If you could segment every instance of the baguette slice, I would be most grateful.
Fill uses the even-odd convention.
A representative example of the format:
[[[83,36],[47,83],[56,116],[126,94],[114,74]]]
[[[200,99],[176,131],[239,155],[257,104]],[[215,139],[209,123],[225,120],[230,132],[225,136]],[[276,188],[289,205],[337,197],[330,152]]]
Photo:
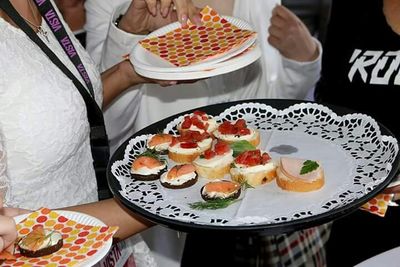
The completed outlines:
[[[221,140],[229,144],[236,143],[234,142],[246,140],[247,141],[255,147],[257,147],[260,143],[260,134],[258,130],[254,129],[252,129],[254,132],[253,136],[251,138],[247,138],[246,136],[239,137],[234,139],[232,139],[232,136],[226,135],[224,135],[217,131],[214,132],[214,136],[219,140]]]
[[[276,175],[276,168],[271,166],[272,167],[266,170],[262,170],[255,172],[250,171],[248,172],[241,171],[240,169],[236,168],[232,168],[230,171],[231,176],[233,181],[236,181],[240,183],[246,182],[250,185],[254,187],[264,184],[268,183],[275,179]]]
[[[280,163],[277,169],[277,177],[276,179],[278,186],[285,190],[299,192],[307,192],[317,190],[323,186],[325,181],[323,168],[321,166],[320,162],[317,162],[319,166],[318,168],[312,171],[302,175],[300,173],[304,163],[307,160],[295,158],[283,157],[280,159]]]
[[[198,174],[203,177],[209,179],[219,179],[223,178],[227,173],[228,175],[231,167],[231,163],[234,161],[233,155],[233,151],[226,142],[218,141],[214,146],[214,147],[206,151],[192,163],[194,165]]]

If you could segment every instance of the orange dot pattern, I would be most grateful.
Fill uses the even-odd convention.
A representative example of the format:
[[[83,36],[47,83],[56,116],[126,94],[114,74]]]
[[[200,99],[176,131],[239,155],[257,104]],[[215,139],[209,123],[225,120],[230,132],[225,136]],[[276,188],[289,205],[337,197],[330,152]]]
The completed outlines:
[[[233,48],[239,46],[251,38],[253,38],[256,33],[252,31],[240,29],[230,23],[218,15],[216,11],[207,6],[200,12],[202,16],[202,26],[197,26],[190,23],[187,25],[169,32],[164,35],[152,38],[144,39],[139,42],[145,49],[178,67],[187,66],[197,62],[217,56],[229,51]]]
[[[367,211],[371,213],[379,216],[384,217],[388,207],[394,195],[395,194],[380,194],[370,200],[361,207],[361,209]]]
[[[20,238],[27,234],[34,228],[40,225],[48,229],[56,229],[63,235],[63,247],[55,253],[46,256],[34,258],[29,258],[22,256],[17,247],[16,251],[16,261],[5,261],[1,266],[21,266],[25,267],[36,266],[75,266],[97,253],[116,232],[119,227],[99,226],[92,226],[80,224],[61,215],[56,212],[46,208],[43,208],[32,213],[24,220],[17,225],[18,237]],[[50,224],[54,227],[49,227]]]

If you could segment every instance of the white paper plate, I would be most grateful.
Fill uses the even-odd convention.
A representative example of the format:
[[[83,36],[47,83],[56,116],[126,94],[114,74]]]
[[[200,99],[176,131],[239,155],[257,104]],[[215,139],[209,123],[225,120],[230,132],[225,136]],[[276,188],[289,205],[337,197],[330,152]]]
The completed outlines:
[[[56,210],[57,213],[69,219],[85,225],[98,226],[106,226],[102,221],[96,218],[86,214],[72,211],[62,210]],[[104,244],[105,245],[101,248],[94,254],[89,258],[79,264],[78,266],[92,266],[101,260],[105,256],[106,256],[112,245],[113,238],[111,238]],[[17,224],[23,220],[31,214],[22,214],[24,215],[15,216],[14,219]]]
[[[242,44],[226,52],[208,59],[189,66],[178,67],[163,59],[151,53],[142,47],[139,43],[134,47],[132,52],[130,55],[130,59],[133,65],[141,69],[156,72],[170,72],[193,71],[201,70],[205,67],[210,67],[211,64],[215,64],[219,62],[225,61],[232,57],[241,53],[251,46],[256,41],[256,35]],[[180,27],[179,21],[165,26],[149,34],[146,38],[151,38],[163,35]],[[250,24],[245,21],[233,17],[225,16],[224,17],[227,21],[241,29],[253,30]]]
[[[138,74],[149,78],[163,80],[193,80],[207,78],[231,72],[242,68],[247,66],[254,62],[261,57],[261,50],[257,44],[255,47],[241,55],[235,57],[226,61],[220,62],[216,64],[208,66],[209,67],[203,66],[201,70],[195,71],[166,72],[162,72],[150,71],[146,69],[141,68],[137,66],[134,66],[135,70]]]

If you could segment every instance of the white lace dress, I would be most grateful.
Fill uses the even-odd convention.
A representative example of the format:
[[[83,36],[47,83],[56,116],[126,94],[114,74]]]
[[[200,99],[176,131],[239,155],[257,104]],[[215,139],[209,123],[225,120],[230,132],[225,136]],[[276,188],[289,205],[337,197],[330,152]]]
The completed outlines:
[[[8,206],[17,206],[33,210],[41,207],[56,208],[97,201],[97,188],[90,147],[89,132],[85,103],[74,85],[20,29],[14,28],[0,17],[0,186],[0,196],[6,195],[5,202]],[[121,253],[127,257],[133,252],[135,260],[134,266],[141,267],[156,266],[152,255],[139,234],[119,243],[122,248]],[[70,31],[67,30],[92,81],[97,103],[101,104],[102,100],[101,78],[95,64]],[[43,19],[42,26],[48,33],[49,43],[43,36],[39,36],[74,74],[84,84],[82,79]],[[96,266],[105,266],[102,262]],[[103,260],[107,263],[107,257]]]
[[[97,200],[97,191],[95,174],[93,169],[89,138],[89,125],[87,119],[85,104],[79,92],[73,84],[21,30],[14,27],[0,18],[0,134],[2,146],[0,146],[0,190],[8,187],[6,203],[10,205],[31,209],[42,207],[55,208],[90,202]],[[88,72],[94,87],[97,102],[102,103],[102,92],[100,75],[95,65],[83,48],[70,32],[71,38]],[[49,43],[42,35],[42,39],[49,46],[69,69],[83,81],[43,19],[42,26],[48,33]]]

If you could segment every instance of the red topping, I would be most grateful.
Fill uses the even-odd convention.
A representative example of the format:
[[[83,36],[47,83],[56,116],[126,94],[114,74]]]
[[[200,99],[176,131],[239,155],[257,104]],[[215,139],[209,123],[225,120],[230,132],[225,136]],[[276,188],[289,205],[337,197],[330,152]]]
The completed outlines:
[[[203,155],[206,160],[211,159],[217,155],[222,155],[230,151],[230,148],[228,144],[224,142],[219,140],[215,145],[213,149],[211,148],[205,151]]]
[[[199,116],[207,115],[206,114],[206,113],[202,111],[198,110],[197,110],[192,113]]]
[[[185,116],[181,126],[182,129],[188,129],[193,125],[200,129],[205,131],[208,129],[209,125],[210,124],[206,123],[208,121],[208,117],[206,113],[202,111],[198,110],[197,110],[195,111],[194,111],[192,116],[188,116],[190,115]]]
[[[229,121],[225,121],[218,127],[218,131],[222,134],[238,135],[240,136],[247,135],[251,133],[249,127],[248,129],[244,119],[238,119],[234,124]]]
[[[268,163],[271,159],[271,158],[268,153],[264,152],[261,156],[261,152],[258,148],[257,150],[254,150],[246,151],[242,153],[235,159],[235,163],[242,164],[242,165],[251,166],[262,165]]]
[[[185,115],[184,120],[181,126],[183,130],[184,129],[189,129],[192,124],[191,119],[190,121],[190,116],[186,116]]]
[[[230,151],[230,146],[226,143],[222,141],[218,141],[215,145],[215,147],[214,148],[217,155],[222,155],[229,151]]]
[[[216,156],[216,153],[211,149],[209,149],[205,151],[204,154],[204,158],[206,159],[210,159]]]
[[[183,142],[185,143],[180,143],[180,147],[183,148],[188,148],[186,149],[193,148],[197,148],[198,146],[196,142]]]
[[[196,148],[198,147],[197,143],[202,141],[208,138],[210,138],[210,136],[207,132],[201,133],[197,131],[193,131],[187,130],[189,131],[184,131],[180,136],[174,137],[172,139],[171,146],[176,146],[179,142],[181,148]]]

